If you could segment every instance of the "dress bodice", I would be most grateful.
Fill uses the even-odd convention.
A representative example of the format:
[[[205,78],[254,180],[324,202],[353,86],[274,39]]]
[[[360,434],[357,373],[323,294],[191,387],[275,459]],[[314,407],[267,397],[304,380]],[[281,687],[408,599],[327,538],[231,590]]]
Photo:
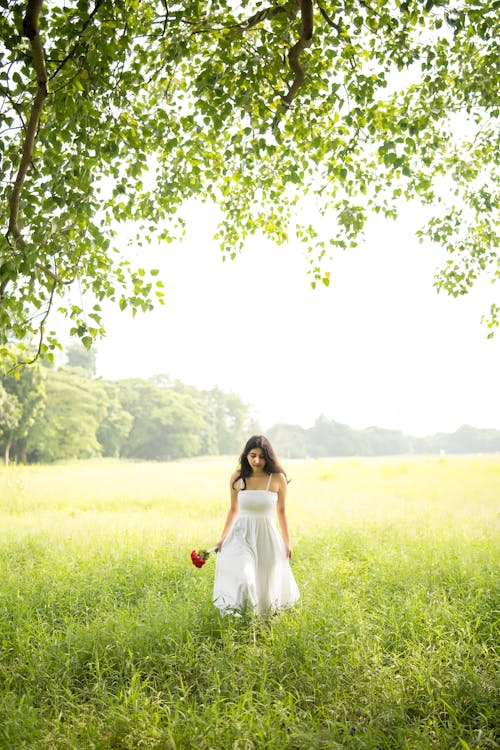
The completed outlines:
[[[278,494],[269,490],[240,490],[238,493],[238,500],[240,512],[239,516],[267,516],[274,517]]]

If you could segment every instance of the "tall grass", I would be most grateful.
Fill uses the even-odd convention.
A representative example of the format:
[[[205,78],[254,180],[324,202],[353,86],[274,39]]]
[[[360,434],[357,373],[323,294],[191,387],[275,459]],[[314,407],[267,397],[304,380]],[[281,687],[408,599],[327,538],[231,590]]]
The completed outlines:
[[[187,750],[394,748],[499,748],[498,638],[499,584],[498,503],[500,496],[500,460],[496,458],[445,458],[293,461],[286,466],[290,477],[289,519],[294,541],[293,567],[302,595],[297,607],[274,618],[221,618],[211,603],[213,560],[199,571],[188,561],[191,548],[212,544],[218,537],[227,509],[231,459],[207,459],[161,464],[124,463],[104,460],[46,467],[14,467],[0,472],[0,747],[9,749],[152,748]]]

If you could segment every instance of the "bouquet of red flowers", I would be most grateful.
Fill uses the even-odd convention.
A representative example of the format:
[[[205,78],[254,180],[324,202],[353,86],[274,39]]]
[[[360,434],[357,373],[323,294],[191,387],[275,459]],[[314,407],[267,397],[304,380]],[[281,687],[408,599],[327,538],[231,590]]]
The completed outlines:
[[[192,550],[191,554],[191,558],[192,562],[197,568],[201,568],[205,564],[208,559],[210,555],[215,549],[215,547],[208,550],[200,550],[198,553],[196,550]]]

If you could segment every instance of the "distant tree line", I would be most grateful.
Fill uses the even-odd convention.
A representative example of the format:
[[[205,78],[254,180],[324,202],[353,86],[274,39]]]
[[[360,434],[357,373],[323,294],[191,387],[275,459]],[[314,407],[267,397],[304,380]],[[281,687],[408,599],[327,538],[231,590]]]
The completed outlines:
[[[0,378],[0,448],[5,462],[47,462],[103,456],[147,460],[168,460],[205,455],[237,455],[249,435],[261,430],[251,416],[251,408],[236,395],[219,389],[199,390],[163,375],[148,379],[128,379],[110,381],[95,377],[95,355],[77,344],[67,349],[67,365],[56,369],[46,363],[23,368]],[[266,432],[280,456],[288,458],[409,454],[500,452],[500,431],[463,426],[451,434],[442,433],[422,438],[406,435],[400,431],[374,427],[356,429],[320,416],[309,430],[298,425],[278,424]]]
[[[0,381],[0,446],[5,462],[14,461],[29,463],[104,456],[148,460],[165,460],[203,455],[237,454],[250,433],[259,429],[252,418],[249,407],[237,395],[225,392],[216,387],[209,390],[199,390],[163,375],[148,379],[129,379],[111,381],[95,378],[95,356],[75,345],[67,350],[67,365],[58,369],[37,364],[6,375]]]
[[[479,429],[466,425],[462,426],[453,433],[440,433],[425,437],[417,437],[405,434],[401,431],[372,427],[364,429],[356,429],[320,416],[312,427],[307,429],[297,425],[279,424],[272,427],[267,434],[280,456],[292,458],[340,456],[369,456],[403,454],[468,453],[489,453],[500,452],[500,431],[492,429]]]

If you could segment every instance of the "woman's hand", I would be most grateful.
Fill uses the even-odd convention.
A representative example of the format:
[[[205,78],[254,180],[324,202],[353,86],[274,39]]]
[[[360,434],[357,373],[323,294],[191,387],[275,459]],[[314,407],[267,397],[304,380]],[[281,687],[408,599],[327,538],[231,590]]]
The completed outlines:
[[[216,544],[214,547],[215,552],[217,553],[221,550],[224,540],[225,539],[220,539]]]
[[[290,544],[286,545],[285,546],[286,557],[290,560],[292,556],[292,548]]]

